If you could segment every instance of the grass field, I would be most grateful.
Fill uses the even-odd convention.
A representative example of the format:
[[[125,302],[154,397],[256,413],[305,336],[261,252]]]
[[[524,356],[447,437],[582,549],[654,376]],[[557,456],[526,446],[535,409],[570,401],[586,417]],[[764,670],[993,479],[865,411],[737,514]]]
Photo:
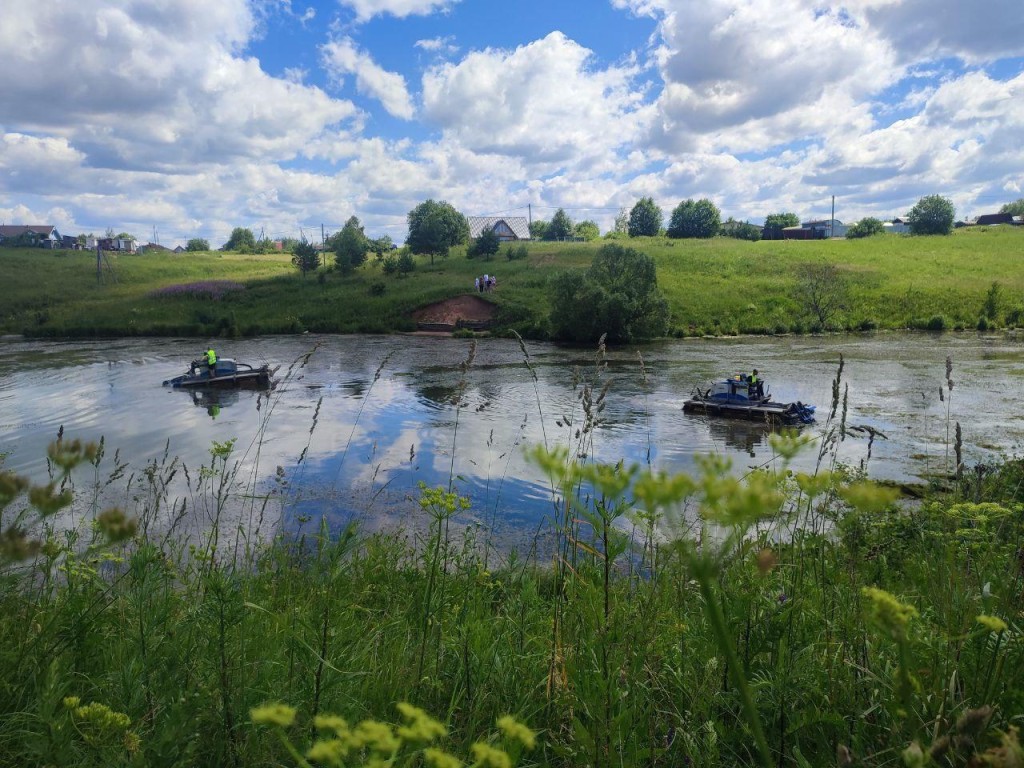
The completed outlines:
[[[93,253],[0,249],[0,267],[5,285],[0,312],[0,332],[59,337],[146,335],[212,336],[302,332],[394,332],[414,329],[410,312],[429,303],[473,291],[473,277],[491,271],[499,277],[499,290],[487,296],[499,306],[499,325],[536,339],[547,337],[547,281],[557,270],[586,268],[603,241],[588,243],[531,243],[527,260],[507,261],[501,254],[492,261],[467,260],[460,249],[432,266],[425,257],[417,257],[417,270],[408,276],[385,275],[374,259],[347,277],[329,268],[301,277],[286,256],[219,253],[111,256],[98,277]],[[822,326],[797,293],[802,264],[833,264],[845,285],[840,309],[824,323],[828,330],[892,328],[975,329],[990,287],[999,282],[1000,300],[991,324],[998,326],[1024,324],[1024,228],[997,227],[959,230],[949,237],[881,236],[859,240],[749,242],[720,238],[705,241],[644,238],[624,242],[655,258],[660,287],[670,302],[673,335],[806,332]],[[216,300],[203,295],[153,296],[158,290],[207,281],[235,281],[245,286]]]

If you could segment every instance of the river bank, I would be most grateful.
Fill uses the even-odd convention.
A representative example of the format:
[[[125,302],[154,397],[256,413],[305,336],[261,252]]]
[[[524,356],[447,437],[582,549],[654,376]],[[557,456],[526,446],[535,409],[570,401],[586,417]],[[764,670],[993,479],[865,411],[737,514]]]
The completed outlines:
[[[6,276],[5,300],[0,311],[0,332],[51,338],[170,336],[237,338],[280,333],[389,333],[416,330],[416,313],[437,302],[474,295],[474,278],[485,271],[499,275],[499,288],[476,297],[495,306],[492,333],[502,334],[514,331],[527,338],[547,339],[548,279],[559,270],[586,268],[604,241],[585,243],[529,243],[526,260],[468,260],[461,248],[433,264],[418,256],[416,270],[408,275],[386,275],[375,259],[346,276],[326,267],[302,277],[285,256],[208,253],[110,256],[98,269],[94,253],[0,248],[0,268]],[[672,336],[808,333],[816,330],[959,329],[998,328],[1024,325],[1024,276],[1016,263],[1024,241],[1023,228],[995,227],[959,230],[949,237],[880,236],[858,240],[748,242],[722,238],[703,241],[648,238],[620,241],[654,257],[660,286],[670,304]],[[811,306],[802,285],[808,264],[835,266],[841,290],[833,309],[824,317]]]

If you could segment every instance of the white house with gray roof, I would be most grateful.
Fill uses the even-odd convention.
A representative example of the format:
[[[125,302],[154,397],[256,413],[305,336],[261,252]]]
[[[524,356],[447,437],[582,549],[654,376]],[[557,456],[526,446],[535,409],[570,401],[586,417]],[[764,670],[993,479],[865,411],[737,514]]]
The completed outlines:
[[[501,242],[521,240],[530,240],[530,235],[527,217],[467,217],[470,229],[470,237],[476,238],[486,231],[494,231]]]

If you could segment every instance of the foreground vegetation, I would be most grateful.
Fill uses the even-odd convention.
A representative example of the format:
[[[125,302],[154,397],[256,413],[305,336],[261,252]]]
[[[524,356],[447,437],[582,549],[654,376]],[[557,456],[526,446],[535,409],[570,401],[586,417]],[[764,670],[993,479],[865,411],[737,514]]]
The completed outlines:
[[[591,462],[604,397],[599,379],[581,382],[571,444],[530,452],[551,479],[553,506],[547,529],[526,551],[498,553],[486,527],[459,525],[468,504],[449,488],[420,488],[421,524],[379,535],[327,530],[312,520],[264,545],[245,528],[222,530],[217,522],[234,495],[261,519],[276,502],[237,482],[232,442],[213,444],[208,462],[197,470],[168,459],[147,467],[131,496],[135,509],[96,511],[96,492],[125,471],[122,465],[103,479],[103,448],[59,440],[49,450],[54,482],[42,488],[0,471],[0,764],[65,766],[458,765],[456,754],[475,765],[710,766],[1019,766],[1024,756],[1017,733],[1024,711],[1024,460],[1007,460],[999,469],[961,467],[959,441],[949,447],[948,484],[908,509],[894,504],[894,495],[837,463],[833,449],[845,431],[840,365],[830,410],[816,434],[773,436],[776,459],[765,469],[737,479],[721,459],[707,458],[696,477]],[[204,541],[185,544],[173,532],[187,510],[212,520]],[[87,526],[50,525],[78,494]],[[815,473],[792,473],[786,464],[800,450],[818,451]],[[165,497],[170,478],[182,471],[188,480],[187,502]],[[73,478],[92,475],[91,485],[75,489]]]
[[[529,243],[527,258],[509,260],[506,246],[491,260],[467,259],[463,249],[454,249],[447,259],[406,256],[414,271],[385,273],[385,259],[374,259],[347,273],[325,267],[301,274],[288,256],[203,253],[110,256],[98,279],[94,253],[0,248],[0,268],[5,276],[5,296],[0,312],[0,332],[56,337],[147,335],[229,336],[303,332],[389,332],[414,330],[413,311],[433,302],[472,292],[474,277],[487,272],[499,275],[499,290],[483,296],[498,307],[497,329],[513,329],[530,339],[550,337],[551,277],[564,270],[589,268],[604,241],[588,243]],[[659,286],[669,304],[671,335],[737,334],[909,328],[968,329],[1024,325],[1024,274],[1017,263],[1024,240],[1023,228],[997,227],[960,229],[947,237],[874,236],[856,240],[747,242],[730,238],[699,240],[636,238],[620,241],[654,258]],[[210,286],[210,281],[237,282],[241,288],[224,292]],[[813,293],[826,289],[827,310],[822,313]],[[813,267],[829,266],[831,278],[822,283]],[[986,302],[994,285],[996,302]]]

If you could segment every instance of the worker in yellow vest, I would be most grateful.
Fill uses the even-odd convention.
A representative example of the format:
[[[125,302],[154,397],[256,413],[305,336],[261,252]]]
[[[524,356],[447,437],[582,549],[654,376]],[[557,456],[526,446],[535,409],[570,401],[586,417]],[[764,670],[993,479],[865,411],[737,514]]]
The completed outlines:
[[[763,383],[759,378],[757,369],[753,369],[752,373],[749,378],[749,388],[750,393],[758,398],[763,398]]]
[[[205,354],[208,366],[208,371],[211,378],[215,375],[215,368],[217,360],[217,356],[211,345]]]

